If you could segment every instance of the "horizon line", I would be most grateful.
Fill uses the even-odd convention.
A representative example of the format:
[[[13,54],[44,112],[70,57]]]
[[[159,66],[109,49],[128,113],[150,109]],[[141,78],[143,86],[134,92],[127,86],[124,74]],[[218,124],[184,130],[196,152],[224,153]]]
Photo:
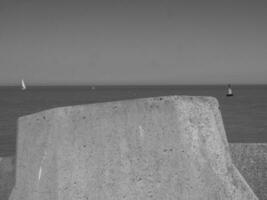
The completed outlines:
[[[93,87],[91,86],[96,87],[164,87],[191,86],[225,86],[229,84],[230,84],[233,86],[262,86],[267,85],[267,83],[253,83],[255,84],[240,83],[236,84],[232,83],[227,83],[223,84],[221,83],[219,84],[46,84],[48,85],[42,84],[27,84],[27,87]],[[21,87],[21,85],[19,84],[5,84],[1,85],[0,83],[0,87]]]

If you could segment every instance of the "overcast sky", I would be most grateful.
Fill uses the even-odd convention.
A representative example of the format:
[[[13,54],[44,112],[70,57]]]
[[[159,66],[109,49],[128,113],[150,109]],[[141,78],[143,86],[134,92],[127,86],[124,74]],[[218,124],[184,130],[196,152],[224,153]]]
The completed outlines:
[[[248,84],[267,84],[267,3],[259,3],[265,1],[236,1],[232,0],[212,1],[146,0],[86,0],[82,1],[78,0],[0,0],[0,85],[18,84],[22,78],[31,84],[47,84],[51,85],[68,84],[170,84],[225,84],[229,83]]]

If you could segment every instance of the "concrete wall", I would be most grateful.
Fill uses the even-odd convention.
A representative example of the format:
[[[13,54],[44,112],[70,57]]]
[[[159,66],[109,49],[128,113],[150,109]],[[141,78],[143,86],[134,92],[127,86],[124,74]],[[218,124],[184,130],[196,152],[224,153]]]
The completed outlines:
[[[84,199],[90,200],[115,199],[181,199],[214,200],[219,199],[252,200],[257,198],[231,161],[228,145],[217,101],[213,98],[203,97],[188,97],[174,96],[143,99],[60,108],[47,111],[19,118],[16,175],[16,185],[9,200]]]

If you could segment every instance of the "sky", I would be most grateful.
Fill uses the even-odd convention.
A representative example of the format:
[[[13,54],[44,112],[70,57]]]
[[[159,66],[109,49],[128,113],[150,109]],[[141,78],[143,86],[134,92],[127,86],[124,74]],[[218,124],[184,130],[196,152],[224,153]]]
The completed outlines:
[[[267,84],[267,5],[264,1],[228,0],[217,1],[142,0],[49,0],[0,0],[0,85],[12,85],[19,84],[21,79],[32,85],[82,85],[86,84],[105,85],[132,85],[199,84]]]

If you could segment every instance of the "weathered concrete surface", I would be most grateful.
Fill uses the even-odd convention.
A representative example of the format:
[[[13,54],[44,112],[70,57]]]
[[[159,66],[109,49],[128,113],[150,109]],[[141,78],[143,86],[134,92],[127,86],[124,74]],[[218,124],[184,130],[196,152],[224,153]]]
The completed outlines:
[[[5,157],[1,158],[0,156],[0,200],[7,200],[11,192],[15,182],[15,161],[14,157]]]
[[[230,151],[232,156],[233,162],[240,172],[244,177],[253,190],[260,200],[266,200],[267,198],[267,144],[265,143],[259,144],[261,143],[251,143],[247,144],[239,143],[232,143],[234,144],[230,144]]]
[[[266,156],[267,148],[267,143],[230,143],[230,151],[232,156],[233,162],[237,168],[244,177],[255,193],[260,200],[267,200],[267,193],[266,189],[267,185],[267,168],[266,170],[267,162],[267,154]],[[0,163],[0,179],[0,200],[8,200],[9,195],[14,185],[15,181],[15,166],[14,157],[7,158],[0,158],[0,160],[7,160],[4,162]]]
[[[232,156],[233,162],[237,168],[244,177],[247,182],[251,187],[259,199],[260,200],[267,200],[267,193],[266,189],[267,185],[267,143],[230,143],[230,151]],[[0,180],[0,200],[8,200],[9,195],[14,185],[15,181],[15,166],[14,157],[7,158],[0,158],[0,160],[6,160],[0,164]]]
[[[17,164],[16,185],[9,200],[64,200],[96,200],[145,199],[215,200],[219,199],[252,200],[257,198],[231,161],[228,145],[217,101],[213,98],[172,96],[95,104],[55,109],[19,118],[17,150]]]

